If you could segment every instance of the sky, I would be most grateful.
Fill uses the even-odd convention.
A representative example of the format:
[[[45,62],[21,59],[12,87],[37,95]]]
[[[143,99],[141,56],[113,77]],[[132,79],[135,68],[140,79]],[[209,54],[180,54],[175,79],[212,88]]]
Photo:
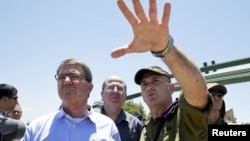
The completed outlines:
[[[0,83],[6,83],[14,85],[18,89],[19,101],[23,110],[23,115],[21,121],[28,122],[40,116],[54,111],[58,109],[61,102],[57,93],[57,83],[54,77],[57,68],[60,62],[69,58],[77,58],[82,60],[89,65],[92,71],[94,87],[88,101],[91,106],[96,101],[101,101],[101,87],[103,80],[107,77],[115,74],[121,76],[126,82],[128,89],[128,95],[140,92],[139,86],[134,83],[134,74],[141,68],[153,65],[157,65],[167,70],[169,70],[160,59],[154,57],[148,52],[141,54],[135,53],[126,55],[120,58],[113,59],[110,55],[111,51],[116,48],[125,45],[131,41],[133,34],[130,26],[120,11],[115,0],[93,0],[89,1],[81,0],[20,0],[0,0],[0,47],[1,53],[0,58],[1,62]],[[203,62],[208,62],[208,65],[213,59],[217,63],[222,63],[249,57],[250,26],[250,1],[242,0],[237,1],[219,0],[200,1],[194,0],[171,0],[172,5],[171,12],[171,16],[169,25],[171,34],[175,40],[175,45],[191,58],[199,68],[203,66]],[[250,112],[248,108],[250,107],[250,87],[249,82],[227,85],[228,92],[225,98],[227,108],[233,108],[238,123],[250,122]],[[164,0],[158,0],[159,20],[162,12]],[[140,96],[132,101],[143,104],[146,111],[149,111]],[[141,0],[147,12],[148,6],[148,0]],[[132,8],[131,1],[127,0],[130,8]],[[173,95],[178,97],[178,91]]]

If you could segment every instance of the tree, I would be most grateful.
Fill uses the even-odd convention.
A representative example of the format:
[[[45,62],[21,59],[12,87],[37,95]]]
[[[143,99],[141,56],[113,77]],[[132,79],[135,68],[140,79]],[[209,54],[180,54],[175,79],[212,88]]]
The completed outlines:
[[[143,118],[147,118],[147,116],[143,106],[141,103],[135,103],[131,100],[126,102],[125,102],[123,106],[123,109],[129,113],[133,115],[137,114],[142,115]]]
[[[142,115],[143,118],[147,119],[148,117],[148,116],[145,111],[143,105],[140,103],[135,103],[131,100],[128,101],[128,99],[123,105],[123,107],[122,108],[127,112],[133,115]],[[101,108],[99,107],[103,105],[102,101],[95,101],[93,105],[91,106],[94,108]]]

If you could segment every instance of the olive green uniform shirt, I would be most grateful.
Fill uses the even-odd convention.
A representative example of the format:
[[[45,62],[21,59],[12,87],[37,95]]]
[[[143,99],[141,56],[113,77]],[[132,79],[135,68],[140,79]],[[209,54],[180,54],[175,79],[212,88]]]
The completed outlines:
[[[222,117],[218,117],[220,118],[213,124],[211,125],[228,125],[228,124]]]
[[[144,127],[141,133],[140,141],[207,141],[208,139],[208,124],[209,116],[212,110],[213,104],[212,97],[208,93],[208,102],[207,107],[206,109],[202,111],[195,108],[188,104],[184,98],[184,94],[181,94],[179,98],[179,106],[176,111],[174,116],[170,119],[166,120],[164,118],[150,119],[146,125]],[[159,135],[158,139],[154,139],[157,137],[154,137],[158,135],[159,133]],[[162,128],[161,129],[161,124],[163,124]]]

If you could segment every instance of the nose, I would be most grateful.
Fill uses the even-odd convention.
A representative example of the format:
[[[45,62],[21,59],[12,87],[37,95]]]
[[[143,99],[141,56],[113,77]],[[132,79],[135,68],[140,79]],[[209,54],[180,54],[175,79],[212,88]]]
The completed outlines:
[[[67,85],[72,83],[70,77],[68,76],[66,76],[63,82],[64,85]]]
[[[68,76],[66,76],[64,81],[70,81],[70,77]]]
[[[145,90],[150,90],[154,88],[153,86],[154,86],[152,82],[149,82],[145,84],[144,87]]]
[[[118,89],[117,85],[115,85],[113,91],[118,91]]]

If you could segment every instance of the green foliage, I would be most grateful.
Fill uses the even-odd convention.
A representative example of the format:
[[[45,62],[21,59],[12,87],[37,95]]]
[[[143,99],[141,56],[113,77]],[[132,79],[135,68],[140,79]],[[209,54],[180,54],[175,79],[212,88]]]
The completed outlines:
[[[97,105],[101,102],[97,101],[94,101],[94,104],[92,105]]]
[[[92,108],[95,108],[99,106],[100,105],[102,105],[102,101],[94,101],[94,105],[93,103]]]
[[[129,113],[133,115],[135,114],[139,114],[143,116],[143,118],[147,118],[146,112],[145,112],[144,108],[141,103],[134,103],[131,99],[130,101],[126,101],[123,106],[123,109]]]
[[[148,119],[149,115],[148,113],[147,115],[142,104],[140,103],[135,103],[131,100],[127,100],[123,105],[123,107],[122,108],[127,112],[133,115],[135,114],[139,114],[143,116],[143,118]],[[93,105],[91,106],[94,108],[98,107],[98,105],[102,105],[102,101],[95,101]]]

